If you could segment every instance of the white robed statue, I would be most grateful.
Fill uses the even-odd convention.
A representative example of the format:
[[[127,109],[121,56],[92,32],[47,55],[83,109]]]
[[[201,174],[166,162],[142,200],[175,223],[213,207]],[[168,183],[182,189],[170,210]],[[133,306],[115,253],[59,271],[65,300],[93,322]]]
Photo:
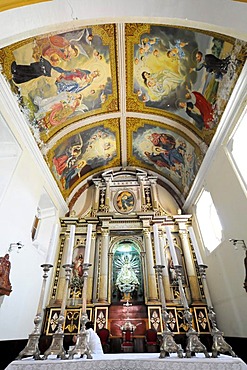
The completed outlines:
[[[119,273],[118,274],[116,281],[116,285],[120,291],[126,294],[133,292],[140,284],[137,277],[135,272],[131,265],[131,262],[128,255],[125,255],[123,260],[121,269]]]

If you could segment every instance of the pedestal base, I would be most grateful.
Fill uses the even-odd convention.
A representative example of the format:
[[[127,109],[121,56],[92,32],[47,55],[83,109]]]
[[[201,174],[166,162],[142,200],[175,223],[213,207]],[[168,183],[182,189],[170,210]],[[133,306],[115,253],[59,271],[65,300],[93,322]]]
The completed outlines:
[[[227,343],[223,337],[223,333],[221,331],[217,331],[213,330],[212,333],[213,338],[212,353],[212,357],[216,358],[220,353],[225,354],[223,353],[229,352],[232,357],[237,357],[231,346]]]
[[[26,346],[19,354],[16,359],[19,360],[25,357],[27,357],[34,356],[32,357],[36,360],[41,360],[40,354],[39,347],[38,348],[39,342],[40,334],[35,334],[33,333],[29,335],[29,337],[28,342]]]
[[[160,358],[164,358],[171,353],[177,353],[179,358],[183,358],[183,352],[182,348],[180,344],[175,343],[173,336],[173,333],[169,331],[164,331],[162,334],[162,343],[160,347]]]
[[[66,351],[64,349],[63,344],[64,334],[62,333],[55,333],[53,336],[52,342],[50,347],[45,351],[43,359],[47,359],[49,355],[57,355],[57,357],[62,359],[63,360],[67,359],[66,355]]]
[[[88,359],[92,359],[91,351],[90,350],[87,343],[87,337],[88,333],[86,331],[82,331],[78,336],[76,344],[72,351],[69,351],[69,359],[73,359],[74,357],[74,355],[78,355],[82,358],[85,354],[87,358]]]
[[[187,358],[191,358],[191,354],[192,352],[199,353],[204,353],[205,357],[209,358],[210,356],[208,352],[207,351],[206,346],[201,343],[199,339],[198,334],[197,332],[193,330],[189,330],[186,334],[188,338],[186,349],[186,356]]]

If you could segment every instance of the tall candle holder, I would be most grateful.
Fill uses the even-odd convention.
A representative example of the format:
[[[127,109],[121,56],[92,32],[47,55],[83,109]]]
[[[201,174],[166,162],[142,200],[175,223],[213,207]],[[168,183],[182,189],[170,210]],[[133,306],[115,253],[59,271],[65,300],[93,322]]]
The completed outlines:
[[[200,264],[199,266],[199,270],[201,277],[206,300],[208,309],[208,316],[210,320],[212,327],[211,334],[213,339],[212,350],[212,357],[216,358],[219,352],[220,353],[224,353],[228,352],[230,353],[232,357],[236,357],[236,355],[231,346],[227,343],[223,337],[223,332],[218,329],[217,326],[216,319],[216,315],[213,309],[212,303],[211,301],[207,283],[206,278],[206,269],[208,266],[204,264]]]
[[[67,295],[69,284],[73,264],[66,263],[66,264],[62,266],[65,270],[65,286],[64,290],[62,303],[60,313],[58,320],[58,327],[56,331],[53,335],[52,342],[49,348],[45,351],[43,359],[45,360],[47,359],[49,355],[57,355],[57,357],[62,359],[63,360],[67,359],[66,354],[66,352],[63,346],[64,333],[63,329],[63,325],[65,321],[65,310],[67,298]]]
[[[190,329],[186,332],[186,336],[188,337],[186,348],[186,357],[190,359],[192,352],[198,353],[203,352],[206,358],[210,357],[209,353],[208,353],[205,345],[203,345],[199,339],[199,335],[194,329],[192,325],[192,315],[189,309],[189,308],[186,296],[184,290],[182,282],[182,266],[180,265],[176,265],[174,266],[179,288],[179,290],[182,303],[184,307],[184,315],[183,315],[188,324],[189,328]]]
[[[69,359],[73,359],[75,355],[79,355],[79,357],[83,357],[85,354],[87,359],[92,359],[91,351],[88,345],[88,335],[89,335],[86,329],[86,324],[88,321],[88,316],[86,311],[87,289],[87,282],[89,266],[90,268],[91,264],[89,263],[84,263],[83,266],[83,274],[84,280],[83,284],[82,301],[82,314],[80,320],[80,327],[81,327],[75,346],[69,353]]]
[[[46,284],[48,276],[49,269],[54,266],[48,263],[46,263],[41,265],[41,266],[43,270],[43,279],[40,296],[37,312],[34,321],[35,326],[33,331],[29,336],[29,338],[27,344],[24,349],[20,352],[16,359],[19,360],[25,357],[29,357],[32,356],[36,360],[40,360],[39,340],[41,333],[40,326],[42,319],[42,311],[43,307],[44,299]]]
[[[164,329],[162,333],[162,343],[160,347],[160,358],[164,358],[171,353],[177,353],[179,358],[183,358],[183,351],[181,345],[176,343],[173,337],[174,335],[170,330],[168,327],[168,323],[169,315],[167,311],[165,298],[164,291],[162,276],[162,269],[166,266],[162,265],[155,265],[154,268],[156,271],[158,277],[158,281],[161,303],[162,307],[161,311],[162,317],[164,324]]]

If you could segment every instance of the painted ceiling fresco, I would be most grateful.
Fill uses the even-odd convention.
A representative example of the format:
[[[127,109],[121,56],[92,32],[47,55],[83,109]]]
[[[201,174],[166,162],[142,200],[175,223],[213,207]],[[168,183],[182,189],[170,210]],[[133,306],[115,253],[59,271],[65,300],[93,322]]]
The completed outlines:
[[[0,50],[0,59],[3,73],[8,81],[13,94],[17,97],[19,106],[32,133],[64,197],[68,199],[72,191],[78,188],[87,177],[111,167],[134,166],[146,169],[157,173],[167,188],[172,187],[179,196],[185,200],[199,169],[206,151],[219,125],[224,110],[241,71],[246,57],[246,46],[244,42],[217,34],[210,34],[199,30],[159,25],[138,24],[130,23],[121,28],[113,24],[87,26],[82,28],[39,35],[8,46]],[[125,40],[122,44],[117,40]]]

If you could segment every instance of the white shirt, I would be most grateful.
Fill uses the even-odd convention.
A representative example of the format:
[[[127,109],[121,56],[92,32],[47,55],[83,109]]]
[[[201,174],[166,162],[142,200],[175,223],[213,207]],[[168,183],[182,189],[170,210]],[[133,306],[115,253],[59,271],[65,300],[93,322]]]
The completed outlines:
[[[88,328],[90,329],[87,329],[88,335],[88,337],[87,335],[89,349],[90,349],[92,354],[103,354],[103,351],[100,339],[98,335],[94,331],[92,328]]]

